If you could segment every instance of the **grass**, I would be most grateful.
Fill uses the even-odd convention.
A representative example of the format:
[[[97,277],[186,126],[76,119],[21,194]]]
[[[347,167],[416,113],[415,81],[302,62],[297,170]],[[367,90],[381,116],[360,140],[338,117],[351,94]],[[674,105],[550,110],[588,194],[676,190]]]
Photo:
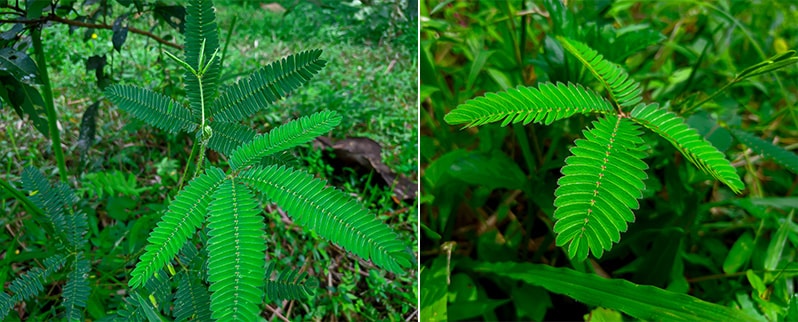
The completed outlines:
[[[92,293],[87,307],[86,318],[98,319],[120,308],[127,284],[128,267],[133,264],[165,200],[170,199],[173,187],[191,148],[189,136],[166,134],[123,114],[104,100],[95,82],[94,72],[85,70],[85,58],[94,55],[106,55],[108,64],[104,71],[121,83],[134,83],[174,96],[181,96],[182,75],[174,63],[162,54],[162,50],[177,51],[159,45],[151,39],[130,33],[120,53],[113,52],[110,30],[96,30],[96,39],[84,40],[81,28],[70,35],[68,26],[55,24],[44,29],[43,36],[48,59],[59,123],[66,150],[68,168],[73,172],[78,165],[76,145],[82,114],[94,101],[101,101],[95,144],[89,152],[87,166],[80,173],[119,171],[135,175],[139,194],[117,193],[111,196],[94,196],[84,189],[81,207],[90,217],[90,240],[93,251]],[[226,57],[223,80],[229,84],[264,64],[305,49],[323,48],[327,66],[308,84],[252,120],[250,125],[261,133],[288,120],[323,108],[335,110],[346,116],[342,125],[331,134],[335,138],[359,136],[370,138],[382,144],[385,163],[395,171],[412,177],[417,175],[416,83],[418,66],[415,42],[394,34],[381,40],[358,36],[355,20],[334,17],[343,13],[306,4],[293,13],[283,16],[246,4],[221,1],[216,4],[221,42],[228,36],[234,17],[238,17]],[[399,276],[387,274],[292,225],[279,210],[268,213],[271,241],[267,256],[277,261],[277,270],[299,262],[322,286],[315,299],[305,302],[290,301],[270,305],[269,317],[281,316],[293,320],[397,320],[411,318],[416,314],[417,284],[415,271]],[[18,182],[23,165],[36,166],[52,179],[55,168],[48,141],[12,112],[0,113],[0,160],[6,181]],[[370,177],[351,174],[329,179],[345,183],[342,188],[362,201],[376,214],[416,247],[417,204],[394,201],[391,191],[373,184]],[[18,203],[0,200],[0,222],[8,224],[9,235],[2,234],[0,244],[7,248],[4,263],[23,263],[35,265],[30,258],[40,246],[26,245],[25,241],[43,240],[40,230],[26,224]],[[45,301],[27,306],[27,311],[41,318],[55,317]],[[19,269],[3,269],[0,280],[7,280],[19,273]],[[154,32],[161,35],[178,33],[161,24]],[[320,154],[307,150],[309,163],[320,163]],[[80,188],[87,178],[70,177],[72,186]],[[323,165],[318,167],[318,176],[331,176]],[[15,249],[22,250],[20,257],[8,255]],[[130,23],[147,25],[147,20]],[[7,236],[21,236],[17,242]]]

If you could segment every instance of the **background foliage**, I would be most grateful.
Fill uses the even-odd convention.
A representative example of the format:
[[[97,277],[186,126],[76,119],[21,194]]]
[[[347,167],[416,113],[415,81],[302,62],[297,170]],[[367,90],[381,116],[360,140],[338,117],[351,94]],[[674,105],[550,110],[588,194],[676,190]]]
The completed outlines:
[[[128,276],[159,213],[164,209],[164,200],[170,199],[190,149],[191,136],[172,134],[154,129],[121,113],[102,98],[101,88],[113,82],[140,85],[172,97],[182,97],[183,72],[162,51],[176,49],[150,38],[131,32],[120,42],[121,28],[90,28],[54,22],[44,26],[42,36],[54,98],[58,131],[63,139],[68,185],[74,188],[78,200],[74,207],[88,218],[88,259],[91,269],[86,274],[91,291],[82,313],[87,318],[98,319],[124,308]],[[278,58],[307,49],[324,48],[327,68],[302,90],[246,123],[261,133],[300,115],[309,115],[323,106],[345,115],[344,123],[330,134],[335,138],[358,136],[371,138],[381,144],[385,163],[395,171],[413,178],[417,167],[416,44],[416,22],[406,2],[375,1],[367,3],[281,1],[278,7],[266,7],[257,2],[217,1],[216,6],[221,42],[228,46],[221,81],[227,84]],[[279,259],[273,268],[278,271],[297,263],[322,285],[315,299],[306,302],[284,301],[267,309],[267,316],[299,320],[372,319],[402,319],[414,317],[417,296],[416,273],[396,276],[345,254],[343,250],[295,228],[279,209],[268,209],[269,227],[273,232],[269,256]],[[5,232],[0,235],[0,285],[7,292],[8,282],[37,266],[53,250],[43,227],[36,225],[22,204],[13,199],[10,190],[0,189],[0,222]],[[62,18],[112,26],[121,16],[129,28],[150,31],[165,42],[181,43],[178,2],[119,1],[115,2],[69,2],[74,11],[42,11],[45,18],[51,13]],[[374,184],[371,176],[347,171],[335,174],[319,152],[308,147],[299,151],[300,161],[319,176],[326,177],[356,196],[407,240],[415,240],[416,204],[395,198],[391,189]],[[4,102],[0,107],[0,165],[3,170],[3,180],[19,188],[23,165],[38,167],[50,181],[57,172],[49,140],[34,130],[30,120],[21,118]],[[9,318],[53,319],[64,313],[57,305],[66,279],[55,273],[39,296],[16,307]],[[21,50],[30,50],[30,40],[25,32],[9,43]],[[14,24],[2,24],[0,32],[8,31]],[[149,301],[132,296],[125,301]],[[212,153],[208,156],[217,162],[219,156]],[[93,14],[94,20],[81,18]]]
[[[746,68],[794,47],[796,26],[788,22],[798,16],[796,5],[780,2],[736,2],[566,1],[538,1],[422,1],[421,6],[421,81],[422,247],[421,302],[422,318],[458,320],[559,320],[622,319],[621,313],[643,319],[661,319],[663,315],[688,319],[794,319],[798,313],[798,297],[794,294],[796,267],[793,262],[798,241],[793,213],[798,204],[798,169],[791,164],[796,158],[798,127],[795,65],[739,81],[747,72]],[[444,114],[472,98],[522,85],[535,86],[540,82],[575,82],[601,88],[559,44],[556,35],[583,41],[609,60],[621,65],[642,85],[644,101],[655,102],[686,119],[688,124],[729,158],[747,188],[739,196],[690,164],[665,140],[646,134],[649,167],[640,206],[619,243],[602,257],[575,261],[554,244],[553,222],[555,186],[574,141],[595,118],[591,116],[578,116],[545,125],[488,125],[462,130],[444,123]],[[688,311],[711,314],[699,317],[679,309],[694,305],[702,307]],[[656,293],[657,302],[641,302]]]

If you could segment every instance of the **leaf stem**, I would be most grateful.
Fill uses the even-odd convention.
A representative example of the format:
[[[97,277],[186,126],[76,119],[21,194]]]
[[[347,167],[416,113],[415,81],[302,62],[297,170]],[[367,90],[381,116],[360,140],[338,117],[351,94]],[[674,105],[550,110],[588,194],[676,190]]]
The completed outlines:
[[[54,153],[59,171],[59,175],[62,182],[67,182],[67,170],[65,164],[63,152],[61,145],[60,133],[57,126],[57,118],[54,107],[53,95],[47,69],[46,59],[44,53],[41,38],[41,27],[36,27],[31,29],[31,36],[41,80],[43,85],[42,88],[44,96],[44,103],[47,116],[49,133],[52,141],[52,149]]]

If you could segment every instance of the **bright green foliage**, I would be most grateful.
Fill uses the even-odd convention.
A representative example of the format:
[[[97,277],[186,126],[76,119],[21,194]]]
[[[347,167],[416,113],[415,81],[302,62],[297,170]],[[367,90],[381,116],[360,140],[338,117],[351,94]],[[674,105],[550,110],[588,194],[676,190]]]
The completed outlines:
[[[122,109],[140,119],[156,127],[173,133],[182,132],[192,132],[198,126],[193,120],[190,112],[181,105],[173,100],[163,95],[150,90],[128,85],[116,85],[108,88],[105,92],[106,97],[113,103]]]
[[[605,59],[597,52],[583,43],[563,37],[556,37],[566,50],[567,50],[586,66],[595,77],[609,90],[611,98],[620,107],[629,107],[633,106],[642,100],[641,93],[640,84],[630,77],[623,68]]]
[[[270,279],[275,266],[272,261],[266,270],[265,296],[271,301],[294,300],[302,300],[313,296],[318,288],[318,281],[314,279],[306,279],[306,273],[298,274],[296,270],[287,269],[279,273],[274,279]]]
[[[409,251],[391,230],[372,215],[358,203],[342,192],[333,188],[325,187],[325,182],[307,173],[284,167],[271,166],[263,168],[257,167],[240,172],[239,178],[261,192],[268,198],[286,210],[287,214],[293,218],[295,222],[338,244],[344,248],[365,259],[370,259],[376,264],[398,274],[414,263]]]
[[[467,127],[502,121],[502,127],[511,123],[539,123],[546,124],[581,113],[604,114],[590,131],[585,131],[585,140],[577,140],[562,170],[564,176],[558,181],[559,187],[555,192],[554,230],[557,234],[556,241],[557,246],[566,246],[570,257],[584,261],[590,252],[598,258],[620,240],[620,232],[626,231],[628,223],[634,221],[633,209],[640,207],[637,199],[642,197],[647,166],[643,161],[647,154],[641,149],[643,142],[639,129],[632,121],[639,123],[671,142],[683,155],[700,169],[716,178],[738,193],[745,187],[725,156],[685,124],[682,118],[655,105],[638,104],[627,116],[620,108],[632,106],[642,100],[640,86],[619,66],[606,60],[597,52],[580,42],[558,37],[563,46],[588,68],[609,90],[611,99],[620,109],[615,110],[611,103],[594,92],[579,85],[541,83],[537,89],[524,87],[487,95],[463,103],[443,118],[450,124],[463,124]]]
[[[735,129],[731,129],[731,133],[740,141],[757,153],[783,166],[787,169],[796,174],[798,174],[798,155],[757,137],[747,132]]]
[[[89,173],[83,176],[82,181],[82,187],[79,191],[85,191],[90,198],[96,196],[100,198],[104,196],[116,196],[118,193],[126,196],[137,196],[142,192],[147,190],[147,188],[137,187],[136,177],[132,172],[126,175],[122,172],[114,170],[115,171]]]
[[[262,158],[312,140],[317,137],[328,132],[340,123],[342,117],[333,111],[322,111],[315,114],[297,119],[277,127],[268,133],[256,136],[253,140],[237,148],[231,155],[230,162],[231,168],[237,169],[254,164],[258,160]]]
[[[233,179],[225,181],[215,192],[209,208],[209,230],[208,251],[209,255],[208,270],[208,280],[211,284],[211,309],[215,320],[238,320],[251,321],[256,319],[260,312],[260,304],[263,299],[263,279],[260,274],[265,266],[265,245],[262,238],[264,226],[257,201],[247,187]]]
[[[301,86],[305,83],[325,65],[326,61],[320,59],[321,50],[311,50],[287,57],[266,66],[255,72],[245,81],[239,82],[232,86],[215,101],[211,110],[211,114],[217,121],[230,122],[238,121],[261,110],[265,107],[275,102]]]
[[[644,126],[671,142],[690,162],[703,171],[711,175],[728,186],[737,194],[745,187],[735,169],[720,151],[704,139],[693,129],[689,128],[682,118],[673,113],[661,108],[656,104],[640,104],[631,111],[631,119]]]
[[[647,176],[645,172],[647,165],[641,160],[646,156],[639,147],[643,144],[638,127],[628,119],[611,116],[592,123],[596,126],[589,131],[584,131],[585,139],[576,140],[575,147],[571,149],[572,155],[565,160],[567,164],[561,169],[564,176],[559,179],[555,202],[556,209],[553,216],[557,221],[553,229],[557,234],[556,242],[558,246],[568,245],[567,251],[570,257],[580,260],[586,259],[590,248],[597,258],[612,247],[612,243],[620,241],[620,232],[626,231],[628,222],[634,221],[634,215],[631,209],[637,209],[639,205],[637,199],[642,198],[643,182]]]
[[[191,181],[183,190],[179,192],[158,224],[151,233],[144,254],[140,257],[140,261],[136,267],[131,273],[130,286],[136,288],[140,286],[154,274],[165,266],[167,262],[173,258],[188,239],[199,227],[204,220],[207,208],[215,189],[221,185],[226,175],[219,168],[210,168],[202,175]]]
[[[161,95],[131,86],[115,85],[106,90],[107,96],[122,108],[151,125],[173,132],[193,132],[198,143],[197,175],[176,196],[152,232],[128,283],[134,289],[145,288],[159,307],[172,307],[169,280],[163,269],[173,270],[172,260],[179,255],[180,264],[188,268],[178,273],[178,295],[175,301],[184,307],[174,311],[179,318],[207,319],[207,307],[213,319],[224,321],[242,320],[247,321],[258,320],[266,291],[270,300],[311,296],[317,283],[291,273],[280,274],[275,281],[265,281],[266,258],[265,229],[260,201],[252,192],[260,192],[294,217],[296,223],[310,229],[359,256],[395,273],[405,272],[414,262],[412,254],[392,230],[350,197],[309,174],[289,168],[272,165],[261,167],[264,162],[287,159],[280,154],[329,131],[341,122],[341,116],[334,112],[319,112],[282,125],[263,135],[235,122],[245,119],[304,84],[324,66],[320,50],[313,50],[286,57],[255,72],[247,79],[231,86],[214,101],[219,73],[219,56],[215,55],[218,45],[213,9],[209,1],[194,0],[188,8],[185,61],[170,55],[188,71],[186,77],[189,108]],[[202,171],[206,146],[228,156],[231,168],[228,174],[215,166]],[[131,318],[161,319],[149,303],[135,294],[132,309],[124,313]],[[206,226],[208,239],[202,254],[207,254],[206,266],[197,265],[194,258],[206,258],[195,253],[193,237],[202,226]],[[203,282],[206,272],[209,286],[206,291]],[[211,294],[208,306],[208,290]]]
[[[576,84],[561,84],[541,83],[537,88],[520,86],[501,93],[488,93],[484,96],[467,101],[443,117],[448,124],[461,124],[466,123],[465,127],[473,127],[495,122],[502,121],[502,127],[512,123],[520,123],[526,125],[532,122],[550,124],[554,121],[570,117],[578,113],[584,114],[591,113],[613,113],[613,107],[608,101],[593,91]]]

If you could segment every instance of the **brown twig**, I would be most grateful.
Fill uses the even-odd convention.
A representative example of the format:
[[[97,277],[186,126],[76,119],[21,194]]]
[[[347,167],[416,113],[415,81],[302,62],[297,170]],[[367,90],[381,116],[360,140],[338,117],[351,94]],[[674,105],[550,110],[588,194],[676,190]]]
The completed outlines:
[[[43,23],[48,21],[52,21],[62,23],[68,25],[88,28],[113,30],[113,25],[90,23],[67,19],[51,14],[50,15],[44,16],[38,19],[22,20],[8,20],[0,19],[0,23],[12,23],[35,24]],[[128,27],[129,32],[146,36],[154,40],[159,43],[173,48],[182,50],[183,46],[170,42],[148,31],[139,29],[134,27]]]

